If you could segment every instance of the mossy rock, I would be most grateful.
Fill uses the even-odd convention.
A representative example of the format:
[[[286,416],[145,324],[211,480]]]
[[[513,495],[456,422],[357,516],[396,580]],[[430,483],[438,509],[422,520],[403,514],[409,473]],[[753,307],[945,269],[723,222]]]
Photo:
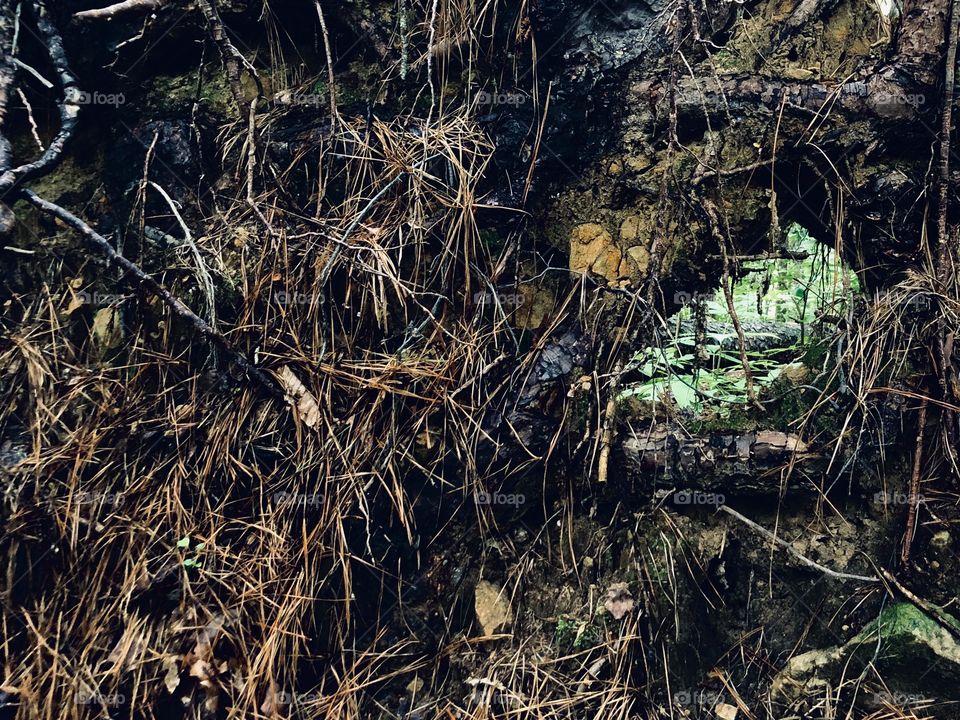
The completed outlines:
[[[897,602],[885,608],[880,615],[845,645],[812,651],[793,657],[775,679],[771,690],[775,698],[791,701],[803,696],[809,696],[829,684],[835,687],[841,678],[854,678],[871,664],[890,688],[906,692],[917,693],[943,700],[960,700],[960,625],[955,618],[942,613],[955,632],[951,631],[910,602]]]

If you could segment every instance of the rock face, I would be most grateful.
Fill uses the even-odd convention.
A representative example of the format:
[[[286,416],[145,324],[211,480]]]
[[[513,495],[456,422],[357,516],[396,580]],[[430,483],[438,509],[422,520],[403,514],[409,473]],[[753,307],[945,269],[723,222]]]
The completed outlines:
[[[843,679],[855,678],[871,665],[888,688],[915,697],[929,696],[941,699],[960,699],[960,622],[947,615],[948,621],[955,629],[949,630],[911,603],[899,602],[886,608],[880,616],[844,645],[805,653],[792,658],[776,678],[770,691],[775,699],[791,702],[802,696],[811,697],[830,684],[833,688]]]
[[[624,273],[623,251],[613,242],[611,234],[599,224],[589,223],[574,227],[570,239],[570,270],[577,273],[592,272],[602,276],[610,282],[617,282]]]

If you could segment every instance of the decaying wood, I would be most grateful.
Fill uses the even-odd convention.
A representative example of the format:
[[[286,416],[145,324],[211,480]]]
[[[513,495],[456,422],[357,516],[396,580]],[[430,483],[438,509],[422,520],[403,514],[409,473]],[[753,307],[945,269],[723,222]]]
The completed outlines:
[[[823,467],[822,457],[812,451],[799,436],[773,430],[765,430],[742,432],[715,432],[693,437],[678,425],[659,423],[647,429],[630,427],[629,435],[622,444],[627,474],[641,483],[659,487],[679,487],[723,492],[728,495],[776,495],[780,490],[779,470],[794,460],[794,471],[791,475],[792,488],[812,489],[813,485],[805,481],[805,470],[812,474]]]
[[[230,40],[227,35],[216,4],[216,0],[198,0],[198,4],[208,24],[211,36],[216,44],[227,72],[228,82],[238,110],[242,114],[248,105],[245,98],[241,83],[241,64],[246,68],[257,85],[259,97],[264,95],[264,90],[258,75],[252,66]]]

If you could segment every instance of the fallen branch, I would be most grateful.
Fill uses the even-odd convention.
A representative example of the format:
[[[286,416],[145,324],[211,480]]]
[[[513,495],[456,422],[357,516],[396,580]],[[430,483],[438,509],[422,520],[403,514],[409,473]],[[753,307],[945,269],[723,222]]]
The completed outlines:
[[[123,13],[134,10],[154,10],[158,9],[164,5],[164,0],[125,0],[106,7],[76,12],[73,16],[75,20],[111,20],[116,16]]]
[[[608,399],[603,420],[601,438],[601,447],[598,466],[598,483],[607,483],[610,452],[616,423],[617,406],[617,398],[622,377],[622,363],[618,361],[614,369],[613,375],[608,392]]]
[[[144,289],[162,301],[174,315],[191,327],[193,331],[229,355],[239,368],[274,396],[281,397],[277,387],[260,369],[255,366],[221,334],[174,296],[163,286],[134,263],[116,251],[107,239],[95,231],[81,219],[65,209],[40,197],[28,189],[21,189],[17,195],[42,211],[57,218],[78,232],[92,248]]]
[[[882,579],[909,601],[925,612],[952,635],[955,639],[960,639],[960,632],[945,613],[938,607],[926,601],[914,593],[905,586],[887,569],[881,568]]]
[[[722,505],[718,508],[737,519],[775,544],[786,550],[803,564],[828,576],[836,579],[875,583],[881,580],[877,577],[844,573],[833,570],[811,560],[800,553],[789,543],[773,534],[768,530],[726,505]]]
[[[327,64],[328,84],[328,90],[331,121],[331,134],[334,132],[335,122],[339,116],[337,111],[336,98],[335,79],[333,69],[333,62],[331,50],[330,40],[324,16],[320,2],[316,0],[315,6],[321,27]]]
[[[952,0],[948,31],[944,86],[944,97],[939,154],[938,205],[938,246],[936,274],[940,292],[947,297],[951,296],[951,278],[956,278],[955,258],[951,249],[957,238],[951,241],[947,215],[950,187],[950,158],[952,151],[952,130],[958,44],[958,35],[960,31],[960,0]],[[935,353],[939,366],[939,383],[943,400],[948,401],[953,390],[952,349],[953,341],[949,340],[952,329],[942,314],[939,322],[940,330]],[[956,471],[956,454],[953,449],[956,438],[955,414],[949,409],[943,409],[943,428],[948,456]],[[905,545],[905,553],[910,548]]]

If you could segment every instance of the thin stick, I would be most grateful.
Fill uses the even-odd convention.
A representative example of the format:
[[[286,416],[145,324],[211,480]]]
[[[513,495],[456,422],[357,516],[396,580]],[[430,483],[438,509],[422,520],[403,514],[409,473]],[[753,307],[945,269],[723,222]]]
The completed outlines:
[[[614,369],[612,378],[608,392],[608,398],[603,421],[601,437],[601,447],[598,464],[598,483],[607,483],[609,459],[613,437],[617,411],[617,397],[622,377],[622,362],[618,361]]]
[[[958,35],[960,31],[960,0],[952,0],[946,59],[939,166],[938,251],[936,274],[940,291],[945,296],[952,296],[948,287],[951,276],[955,277],[953,270],[954,257],[951,251],[950,235],[947,225],[947,219],[950,185],[950,165],[953,107],[955,99],[955,89]],[[945,401],[951,396],[952,351],[947,351],[952,343],[947,339],[951,331],[941,315],[939,337],[937,341],[936,356],[940,366],[939,380],[942,396]],[[956,454],[954,450],[955,416],[953,410],[943,409],[943,425],[948,457],[956,470]]]
[[[403,171],[387,183],[372,197],[361,211],[354,219],[343,234],[339,243],[334,249],[321,274],[319,282],[320,287],[325,286],[333,269],[335,263],[348,239],[378,201],[388,192],[390,188],[402,179],[409,175],[409,171]]]
[[[908,509],[907,520],[901,554],[901,562],[904,566],[909,562],[911,547],[915,532],[921,475],[922,455],[928,403],[925,397],[919,409],[918,424],[918,429],[908,503]]]
[[[732,516],[790,553],[803,564],[824,574],[835,579],[865,582],[879,582],[879,578],[872,576],[866,576],[839,572],[826,567],[802,555],[790,544],[748,518],[726,505],[722,505],[718,508]]]
[[[12,157],[12,145],[3,133],[3,127],[11,92],[14,88],[14,82],[16,70],[12,61],[15,43],[17,20],[12,4],[4,4],[0,8],[0,172],[5,172],[9,167]],[[6,234],[12,230],[15,220],[12,211],[4,205],[0,205],[0,234]]]
[[[329,36],[320,0],[315,0],[315,6],[321,27],[326,58],[328,79],[328,93],[330,109],[331,123],[331,135],[334,131],[335,125],[335,121],[338,116],[336,101],[335,81],[331,48]]]

